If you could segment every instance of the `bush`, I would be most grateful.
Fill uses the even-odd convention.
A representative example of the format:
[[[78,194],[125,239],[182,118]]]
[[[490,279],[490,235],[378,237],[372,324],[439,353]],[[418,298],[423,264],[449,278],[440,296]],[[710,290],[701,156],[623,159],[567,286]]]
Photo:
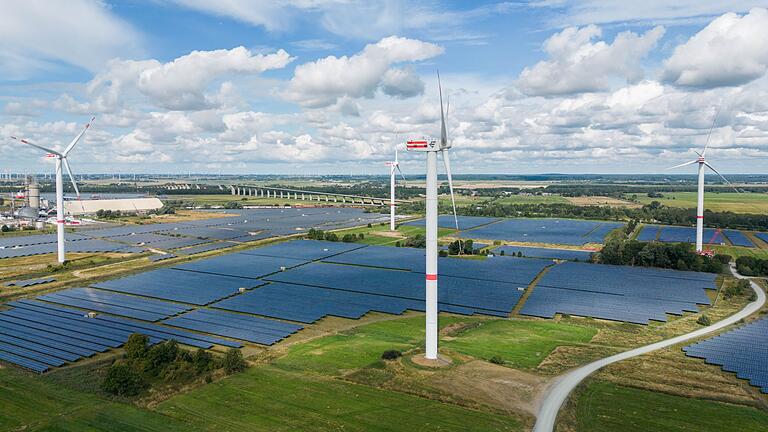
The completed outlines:
[[[145,384],[139,373],[132,369],[128,364],[116,362],[110,367],[102,384],[102,389],[109,393],[121,396],[135,396],[144,388]]]
[[[336,233],[330,232],[325,234],[325,238],[324,238],[326,241],[335,242],[339,241],[338,235]]]
[[[725,254],[716,254],[715,256],[714,254],[714,259],[722,263],[723,264],[729,264],[732,259],[733,258],[729,255]]]
[[[439,256],[442,257],[446,257],[448,256],[448,252],[445,250],[439,250],[438,253]]]
[[[383,352],[381,358],[385,360],[394,360],[402,356],[402,353],[398,350],[388,350]]]
[[[146,357],[147,365],[147,371],[154,375],[160,375],[165,367],[176,360],[179,353],[178,343],[174,340],[169,340],[158,344],[149,349]]]
[[[698,325],[707,326],[711,325],[711,319],[706,315],[701,315],[697,320]]]
[[[752,302],[756,301],[757,299],[757,293],[753,291],[749,298],[749,301]]]
[[[744,295],[746,292],[750,290],[750,282],[744,279],[740,279],[736,284],[733,284],[726,289],[724,294],[725,298],[731,298],[731,297]]]
[[[367,226],[367,228],[372,228],[372,224],[370,223],[368,223]]]
[[[493,356],[488,360],[492,363],[500,365],[506,364],[502,357],[496,355],[494,356]]]
[[[147,336],[139,333],[131,334],[124,345],[125,352],[128,359],[135,359],[137,360],[144,359],[147,353],[149,340]]]
[[[501,255],[499,256],[505,256],[505,251],[503,250],[501,250],[499,254]]]
[[[359,233],[358,235],[358,239],[360,240],[364,240],[365,237],[363,233]]]
[[[341,241],[346,243],[350,243],[355,241],[356,239],[354,235],[352,234],[345,234],[344,236],[343,234]]]
[[[227,374],[231,374],[242,371],[246,368],[247,365],[244,359],[240,350],[236,348],[230,348],[226,353],[222,361],[222,365],[224,369]]]
[[[192,362],[198,374],[212,370],[215,368],[214,358],[209,352],[201,348],[193,354],[192,358]]]

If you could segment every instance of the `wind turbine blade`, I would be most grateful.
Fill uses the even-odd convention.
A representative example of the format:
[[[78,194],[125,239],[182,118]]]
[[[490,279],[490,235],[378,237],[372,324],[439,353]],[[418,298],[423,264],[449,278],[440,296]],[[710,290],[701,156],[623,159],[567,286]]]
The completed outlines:
[[[85,133],[89,128],[91,124],[95,119],[95,117],[92,117],[89,123],[85,125],[83,129],[71,142],[65,149],[62,154],[66,157],[69,153],[79,141]]]
[[[715,116],[714,116],[712,124],[709,131],[703,152],[701,153],[701,157],[705,157],[706,151],[707,151],[711,135],[717,119],[721,107],[719,105],[718,107]]]
[[[699,162],[696,160],[692,160],[694,161],[687,162],[682,164],[667,168],[667,170],[675,169],[678,168],[696,163]]]
[[[450,159],[446,150],[441,151],[443,157],[443,161],[448,181],[451,199],[454,218],[457,232],[459,229],[454,193],[452,179],[452,175],[450,165]]]
[[[447,135],[443,105],[443,101],[441,83],[440,78],[439,71],[438,69],[437,74],[438,81],[441,115],[441,148],[447,148]]]
[[[49,153],[54,154],[58,156],[62,156],[62,154],[54,150],[38,145],[28,141],[25,139],[18,138],[14,136],[9,137],[20,142],[37,148]]]
[[[405,181],[406,179],[402,171],[399,166],[400,165],[395,165],[395,166],[397,170],[400,174],[403,180]]]
[[[62,161],[65,168],[68,174],[75,191],[78,198],[79,200],[80,196],[80,193],[71,169],[67,159],[62,157]]]
[[[714,172],[721,178],[738,193],[740,193],[740,191],[729,181],[713,167],[707,162],[703,163]]]

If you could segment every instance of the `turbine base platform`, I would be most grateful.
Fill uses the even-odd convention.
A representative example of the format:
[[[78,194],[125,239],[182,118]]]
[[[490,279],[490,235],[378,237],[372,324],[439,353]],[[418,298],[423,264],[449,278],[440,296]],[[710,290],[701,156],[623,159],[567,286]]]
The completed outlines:
[[[433,368],[442,368],[450,366],[454,362],[451,358],[442,354],[438,354],[438,358],[433,360],[431,359],[426,359],[424,353],[419,353],[411,357],[411,361],[415,364],[422,367]]]

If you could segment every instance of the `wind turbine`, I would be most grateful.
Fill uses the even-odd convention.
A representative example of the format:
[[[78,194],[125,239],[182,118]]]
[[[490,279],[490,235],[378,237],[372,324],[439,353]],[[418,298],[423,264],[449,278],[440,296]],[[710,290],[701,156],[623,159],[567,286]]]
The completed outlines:
[[[47,152],[47,156],[56,158],[55,170],[56,176],[56,195],[57,215],[56,219],[57,229],[58,262],[63,264],[66,260],[65,256],[64,223],[65,225],[63,202],[63,188],[62,165],[66,170],[79,200],[80,194],[67,159],[69,154],[89,128],[95,117],[92,117],[90,121],[62,152],[58,152],[54,150],[32,143],[25,139],[19,138],[13,136],[9,137],[24,144],[32,146]]]
[[[385,164],[390,167],[390,230],[395,231],[395,183],[396,175],[395,171],[397,170],[405,182],[405,177],[399,166],[398,157],[398,151],[396,146],[395,148],[395,156],[394,161],[386,162]]]
[[[705,157],[708,147],[711,135],[713,129],[719,112],[719,107],[714,118],[706,140],[704,149],[701,153],[694,151],[699,156],[694,160],[668,168],[669,169],[674,169],[693,164],[698,164],[698,178],[697,201],[697,212],[696,219],[697,223],[696,230],[696,252],[700,254],[703,252],[703,231],[704,193],[705,165],[720,177],[737,192],[739,192],[728,180],[706,161]]]
[[[406,150],[427,153],[426,194],[426,264],[425,289],[426,333],[425,356],[426,360],[438,360],[438,287],[437,283],[438,247],[437,242],[438,226],[437,159],[438,152],[442,155],[450,190],[455,222],[458,231],[458,226],[448,150],[453,146],[448,139],[443,106],[439,70],[437,75],[440,99],[441,119],[441,133],[439,141],[434,138],[423,138],[419,140],[408,140]]]

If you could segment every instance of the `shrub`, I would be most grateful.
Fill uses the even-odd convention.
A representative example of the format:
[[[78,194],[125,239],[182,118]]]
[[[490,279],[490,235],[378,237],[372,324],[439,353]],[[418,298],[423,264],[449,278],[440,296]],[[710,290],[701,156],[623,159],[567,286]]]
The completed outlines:
[[[358,235],[358,239],[361,240],[363,240],[365,237],[363,233],[359,233]]]
[[[148,348],[148,344],[149,340],[147,336],[139,333],[131,334],[124,345],[125,352],[128,359],[135,359],[137,360],[144,359],[147,354]]]
[[[335,242],[339,241],[338,235],[337,234],[332,232],[329,232],[325,234],[325,240],[328,241]]]
[[[752,302],[756,301],[757,299],[757,293],[753,291],[749,298],[749,301]]]
[[[222,361],[222,365],[226,373],[230,374],[242,371],[246,368],[247,365],[244,359],[240,350],[236,348],[230,348],[226,353]]]
[[[499,256],[505,256],[505,251],[503,250],[501,250],[499,254],[501,255]]]
[[[714,254],[714,259],[722,263],[723,264],[729,264],[732,259],[733,258],[729,255],[725,254],[716,254],[715,256]]]
[[[505,362],[502,357],[498,356],[499,355],[494,355],[488,360],[492,363],[500,365],[503,365]]]
[[[702,315],[697,319],[697,323],[703,326],[707,326],[711,325],[711,319],[706,315]]]
[[[138,394],[145,385],[139,373],[132,369],[128,364],[116,362],[110,367],[102,384],[102,388],[109,393],[121,396],[133,396]]]
[[[446,257],[448,256],[448,252],[445,250],[439,250],[438,255],[441,257]]]
[[[215,365],[213,356],[207,351],[203,349],[199,349],[192,355],[192,362],[194,366],[197,373],[201,373],[209,371],[214,369]]]
[[[346,243],[350,243],[355,241],[355,236],[352,234],[345,234],[344,236],[343,234],[341,241]]]
[[[368,223],[367,226],[367,228],[372,228],[372,224],[370,223]]]
[[[169,340],[158,344],[149,349],[146,358],[148,372],[154,375],[159,375],[167,365],[173,362],[177,357],[179,352],[178,343],[174,340]]]
[[[398,350],[387,350],[382,353],[382,354],[381,358],[385,360],[394,360],[402,356],[402,353]]]

